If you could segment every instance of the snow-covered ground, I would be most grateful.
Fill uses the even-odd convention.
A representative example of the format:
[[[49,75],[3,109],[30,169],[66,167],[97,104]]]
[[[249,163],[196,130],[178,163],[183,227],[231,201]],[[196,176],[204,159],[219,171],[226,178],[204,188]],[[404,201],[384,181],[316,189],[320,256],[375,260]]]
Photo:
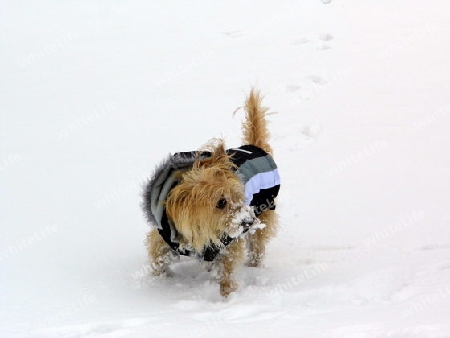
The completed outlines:
[[[8,337],[274,337],[450,337],[450,47],[450,5],[447,0],[409,1],[380,0],[182,1],[119,0],[113,1],[0,1],[0,199],[0,337]],[[240,145],[241,112],[233,113],[255,83],[266,93],[265,103],[278,113],[270,116],[275,153],[283,181],[279,199],[280,229],[278,237],[271,243],[264,269],[241,268],[238,272],[239,290],[226,300],[220,298],[216,282],[197,263],[187,259],[176,265],[173,278],[155,278],[149,275],[143,240],[148,229],[140,208],[141,184],[167,152],[196,149],[212,137],[223,136],[230,147]]]

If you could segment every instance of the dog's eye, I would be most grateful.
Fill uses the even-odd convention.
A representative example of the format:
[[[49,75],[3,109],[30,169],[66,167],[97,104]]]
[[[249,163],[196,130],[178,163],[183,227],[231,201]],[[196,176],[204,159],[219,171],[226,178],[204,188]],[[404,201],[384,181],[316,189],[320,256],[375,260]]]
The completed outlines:
[[[219,209],[224,209],[226,207],[227,201],[225,198],[220,198],[216,205],[216,207]]]

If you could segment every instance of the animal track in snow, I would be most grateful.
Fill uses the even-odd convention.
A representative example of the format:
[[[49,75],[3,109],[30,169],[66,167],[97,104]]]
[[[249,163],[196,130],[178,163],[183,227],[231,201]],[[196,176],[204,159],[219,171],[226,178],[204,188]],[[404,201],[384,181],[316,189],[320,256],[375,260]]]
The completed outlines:
[[[302,87],[298,85],[286,85],[286,92],[290,92],[290,93],[300,90]]]
[[[441,244],[432,244],[423,246],[418,249],[422,251],[436,250],[445,249],[449,249],[450,247],[450,243],[443,243]]]
[[[235,38],[242,37],[244,35],[243,32],[242,32],[238,30],[233,30],[229,31],[226,31],[221,33],[221,35],[226,36],[224,37]]]
[[[334,39],[333,35],[330,33],[322,33],[316,38],[311,38],[303,37],[298,39],[292,40],[290,44],[292,45],[299,46],[304,45],[309,43],[313,43],[315,51],[316,50],[326,50],[331,49],[331,47],[328,43]]]
[[[319,39],[323,41],[329,41],[333,40],[333,35],[329,33],[322,33],[319,35]]]
[[[287,129],[288,132],[282,135],[274,135],[274,140],[283,140],[287,145],[287,150],[291,152],[297,151],[307,147],[313,143],[323,131],[323,127],[321,121],[317,119],[307,123],[296,124]]]
[[[293,40],[291,43],[291,45],[300,45],[305,44],[311,41],[307,38],[301,38],[299,39]]]
[[[317,84],[322,85],[326,85],[328,82],[329,81],[320,76],[312,75],[313,76],[308,76],[307,79]]]
[[[331,46],[327,44],[323,43],[316,47],[316,50],[326,50],[331,49]]]

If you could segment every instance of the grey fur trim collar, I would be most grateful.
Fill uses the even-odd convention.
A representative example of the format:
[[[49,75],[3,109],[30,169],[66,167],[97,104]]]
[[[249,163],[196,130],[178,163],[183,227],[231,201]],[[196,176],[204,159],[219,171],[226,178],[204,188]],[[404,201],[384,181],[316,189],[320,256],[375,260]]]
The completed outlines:
[[[177,182],[174,173],[177,171],[185,171],[190,169],[195,161],[199,158],[194,152],[182,152],[172,155],[168,155],[156,168],[151,178],[147,182],[144,188],[143,201],[143,209],[148,222],[157,228],[162,229],[161,219],[162,219],[164,211],[163,203],[166,199],[169,192]],[[202,153],[200,158],[206,158],[207,153]]]

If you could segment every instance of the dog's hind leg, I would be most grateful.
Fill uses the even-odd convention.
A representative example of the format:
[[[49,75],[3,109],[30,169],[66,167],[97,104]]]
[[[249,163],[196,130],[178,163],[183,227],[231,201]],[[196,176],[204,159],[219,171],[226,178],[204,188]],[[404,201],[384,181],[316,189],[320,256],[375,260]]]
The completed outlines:
[[[149,258],[151,263],[151,267],[154,275],[160,275],[168,272],[168,267],[176,255],[177,255],[163,239],[157,230],[153,229],[148,233],[146,242]]]
[[[265,227],[263,229],[259,229],[253,234],[248,234],[249,259],[246,266],[253,267],[259,267],[265,254],[265,248],[270,239],[275,236],[277,224],[277,221],[275,211],[271,210],[267,210],[257,217],[262,221],[260,222],[265,224]]]

